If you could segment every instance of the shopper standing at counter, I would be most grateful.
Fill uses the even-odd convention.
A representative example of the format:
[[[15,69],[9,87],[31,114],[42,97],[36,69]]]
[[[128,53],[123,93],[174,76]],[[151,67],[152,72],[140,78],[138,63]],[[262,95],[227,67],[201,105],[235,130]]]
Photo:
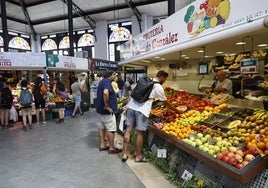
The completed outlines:
[[[166,102],[167,100],[162,84],[164,84],[168,77],[168,73],[166,71],[160,70],[156,75],[156,79],[153,79],[154,83],[154,85],[148,100],[142,103],[135,101],[132,97],[129,103],[127,105],[127,116],[125,124],[127,125],[127,127],[124,136],[124,140],[122,152],[122,157],[121,161],[125,163],[128,158],[127,152],[130,139],[131,132],[134,126],[136,127],[137,138],[136,141],[136,157],[135,162],[149,162],[149,159],[148,159],[142,155],[143,137],[143,133],[147,130],[148,124],[148,118],[151,110],[153,99],[158,99],[161,101],[163,101],[165,106],[178,113],[181,113],[173,107],[173,106]]]
[[[7,83],[5,82],[2,83],[3,88],[1,90],[1,107],[0,111],[1,123],[2,128],[4,128],[13,127],[8,125],[9,121],[9,115],[10,111],[13,101],[13,96],[9,88]]]
[[[78,109],[79,111],[81,116],[82,114],[83,116],[83,113],[80,106],[81,102],[81,85],[78,80],[78,78],[74,78],[74,82],[71,86],[72,94],[75,105],[73,112],[71,117],[73,118],[77,117],[75,115],[77,111]]]
[[[53,89],[53,93],[55,97],[56,108],[58,109],[59,120],[55,123],[62,123],[64,122],[65,108],[65,96],[63,95],[67,95],[66,92],[66,90],[64,84],[61,82],[60,82],[59,78],[55,78],[54,81]]]
[[[26,80],[22,80],[21,83],[21,90],[19,96],[19,105],[22,113],[23,125],[22,130],[27,131],[27,117],[28,119],[29,125],[29,129],[32,129],[32,94],[29,90],[28,87],[28,82]]]
[[[45,114],[46,94],[47,90],[45,85],[46,84],[42,83],[42,79],[41,77],[37,77],[33,92],[34,96],[35,105],[36,111],[36,122],[37,120],[36,126],[39,127],[40,123],[40,111],[41,111],[43,123],[43,125],[44,127],[46,123]],[[45,89],[42,89],[43,88]]]
[[[226,77],[226,72],[222,70],[218,71],[216,75],[216,80],[217,78],[216,84],[212,84],[214,85],[210,88],[208,88],[204,91],[208,94],[211,93],[227,93],[231,95],[232,95],[232,81]]]
[[[108,71],[104,77],[98,85],[97,91],[96,110],[99,116],[100,121],[101,122],[97,123],[99,135],[99,151],[103,151],[108,150],[109,155],[110,154],[115,154],[119,153],[119,150],[114,147],[114,141],[116,129],[116,120],[115,113],[117,113],[117,99],[116,94],[112,86],[111,82],[117,77],[117,73],[116,72]],[[108,132],[107,134],[109,145],[109,147],[106,147],[105,140],[105,128]]]

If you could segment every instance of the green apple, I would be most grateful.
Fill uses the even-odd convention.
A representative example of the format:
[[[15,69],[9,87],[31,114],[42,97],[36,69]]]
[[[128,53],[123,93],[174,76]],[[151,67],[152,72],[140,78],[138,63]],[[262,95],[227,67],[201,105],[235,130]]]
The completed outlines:
[[[214,150],[211,149],[207,152],[211,155],[214,155]]]
[[[204,152],[208,152],[209,150],[209,148],[205,146],[204,145],[203,150]]]
[[[220,147],[216,145],[217,146],[213,146],[215,147],[213,148],[215,152],[216,153],[217,153],[221,150]]]
[[[203,134],[202,133],[198,133],[197,136],[198,138],[202,138],[203,136]]]
[[[198,146],[202,145],[202,141],[200,139],[196,139],[195,141],[197,146]]]
[[[208,139],[205,137],[203,137],[199,139],[203,142],[201,143],[206,143]]]

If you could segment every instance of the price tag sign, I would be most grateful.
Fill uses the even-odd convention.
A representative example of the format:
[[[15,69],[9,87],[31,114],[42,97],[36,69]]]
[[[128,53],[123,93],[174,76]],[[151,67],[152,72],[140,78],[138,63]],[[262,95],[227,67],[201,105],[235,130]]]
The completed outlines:
[[[185,169],[181,177],[184,181],[187,181],[191,179],[193,175],[188,171],[186,170]]]
[[[166,149],[158,149],[157,152],[157,157],[160,158],[166,158]]]

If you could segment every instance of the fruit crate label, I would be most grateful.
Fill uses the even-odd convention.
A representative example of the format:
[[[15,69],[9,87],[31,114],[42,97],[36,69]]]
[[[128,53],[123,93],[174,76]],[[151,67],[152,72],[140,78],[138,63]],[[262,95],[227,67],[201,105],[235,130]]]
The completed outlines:
[[[185,170],[184,171],[181,177],[184,181],[187,181],[191,179],[193,175],[193,173],[192,175],[189,171]]]
[[[160,158],[166,158],[166,149],[157,149],[157,157]]]

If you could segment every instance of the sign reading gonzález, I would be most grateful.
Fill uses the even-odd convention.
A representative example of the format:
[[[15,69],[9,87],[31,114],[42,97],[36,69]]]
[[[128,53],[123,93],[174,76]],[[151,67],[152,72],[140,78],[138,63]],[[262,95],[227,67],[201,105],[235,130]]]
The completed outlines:
[[[95,70],[107,70],[109,69],[114,70],[118,69],[118,63],[116,62],[106,60],[98,59],[89,59],[89,65],[90,69]]]

